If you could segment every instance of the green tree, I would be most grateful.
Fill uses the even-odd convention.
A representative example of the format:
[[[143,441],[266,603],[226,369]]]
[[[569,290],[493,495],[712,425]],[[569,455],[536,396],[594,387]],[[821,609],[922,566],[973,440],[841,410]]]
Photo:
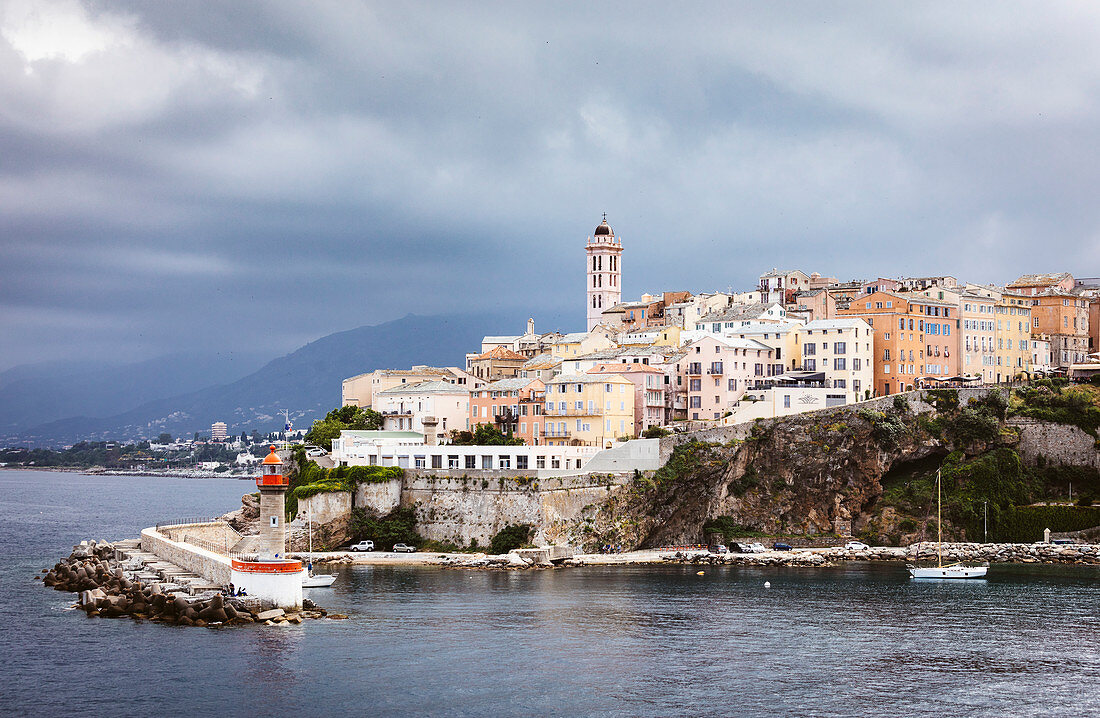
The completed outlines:
[[[165,432],[158,435],[157,443],[162,444],[167,444],[172,442],[172,434]]]
[[[322,447],[331,451],[332,440],[339,437],[341,430],[378,430],[382,428],[383,418],[381,414],[371,409],[345,405],[332,410],[326,414],[325,418],[315,421],[305,436],[306,441]]]

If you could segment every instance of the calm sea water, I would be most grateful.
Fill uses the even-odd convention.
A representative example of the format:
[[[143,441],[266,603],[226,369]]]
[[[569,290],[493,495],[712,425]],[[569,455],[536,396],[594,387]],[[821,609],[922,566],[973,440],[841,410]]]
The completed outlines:
[[[458,715],[657,716],[680,715],[823,716],[1100,715],[1100,596],[1096,569],[993,567],[986,582],[911,582],[900,565],[855,565],[825,569],[707,569],[703,577],[693,568],[592,568],[537,572],[476,572],[419,568],[345,567],[334,588],[309,592],[322,606],[351,615],[348,621],[312,621],[296,627],[200,629],[88,618],[70,609],[71,595],[42,588],[32,577],[84,538],[127,539],[160,518],[221,513],[235,507],[250,485],[238,480],[94,477],[42,472],[0,471],[0,623],[3,627],[0,714],[128,716],[181,715],[258,716]]]

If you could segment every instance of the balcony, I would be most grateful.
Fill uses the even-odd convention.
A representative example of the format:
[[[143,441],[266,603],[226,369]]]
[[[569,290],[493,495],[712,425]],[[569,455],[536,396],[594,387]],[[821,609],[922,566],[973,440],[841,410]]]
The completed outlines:
[[[687,374],[691,376],[701,376],[703,372],[701,363],[689,363],[687,370]]]
[[[716,364],[711,366],[711,367],[707,372],[708,375],[721,375],[724,373],[722,364]]]
[[[571,432],[567,430],[551,429],[547,429],[542,432],[542,438],[571,438]]]

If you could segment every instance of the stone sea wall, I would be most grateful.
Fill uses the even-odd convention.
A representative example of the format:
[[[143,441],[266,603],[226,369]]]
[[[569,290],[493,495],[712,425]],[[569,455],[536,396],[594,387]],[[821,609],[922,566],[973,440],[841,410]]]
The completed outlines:
[[[229,559],[191,544],[173,541],[153,528],[146,528],[141,533],[141,547],[143,551],[154,554],[213,583],[224,585],[230,582],[230,566]]]

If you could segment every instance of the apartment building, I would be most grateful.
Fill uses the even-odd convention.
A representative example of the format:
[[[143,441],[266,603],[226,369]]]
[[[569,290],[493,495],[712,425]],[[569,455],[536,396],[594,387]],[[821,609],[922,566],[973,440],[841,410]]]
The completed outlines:
[[[775,361],[774,350],[764,344],[750,339],[728,338],[706,333],[685,347],[686,353],[677,365],[679,375],[678,384],[686,386],[687,418],[693,420],[718,420],[730,412],[747,389],[760,386],[769,378],[782,373],[782,364]]]
[[[373,407],[374,395],[379,392],[398,387],[439,380],[454,384],[469,391],[485,383],[458,367],[434,367],[423,365],[415,365],[409,370],[390,369],[380,369],[354,376],[343,380],[341,388],[342,404],[361,407]]]
[[[822,372],[824,387],[835,391],[828,392],[832,396],[843,395],[845,404],[869,399],[874,389],[874,329],[862,318],[850,318],[812,321],[803,326],[796,328],[795,332],[801,352],[801,372]]]
[[[374,397],[374,409],[383,415],[383,430],[424,432],[423,419],[430,416],[438,420],[437,431],[441,436],[454,429],[469,429],[470,388],[441,380],[433,380],[410,385],[398,386],[378,392]]]
[[[543,433],[544,442],[549,445],[572,445],[608,447],[619,437],[631,435],[634,423],[634,387],[631,381],[618,374],[560,375],[546,383],[545,415]]]
[[[704,325],[709,329],[684,333],[687,344],[706,334],[713,334],[726,339],[736,338],[756,341],[774,350],[773,361],[777,366],[772,373],[781,373],[788,369],[794,369],[800,365],[800,359],[798,345],[798,323],[783,323],[748,321],[729,328],[722,328],[716,332],[711,330],[714,324]]]
[[[1083,362],[1089,351],[1089,300],[1078,295],[1058,289],[1051,289],[1039,294],[1030,294],[1031,305],[1032,334],[1047,335],[1051,345],[1052,362],[1056,366],[1064,368],[1071,364]]]
[[[586,372],[590,375],[620,375],[632,383],[634,391],[634,420],[631,435],[636,437],[651,426],[660,426],[666,423],[666,394],[667,390],[665,373],[654,365],[610,363],[597,365]]]
[[[851,302],[849,309],[837,311],[841,317],[862,317],[874,330],[874,394],[884,395],[911,390],[923,379],[947,379],[957,375],[959,369],[956,339],[959,331],[958,309],[952,304],[920,295],[879,291]]]
[[[539,445],[543,420],[542,416],[545,403],[545,383],[537,378],[509,378],[490,383],[471,393],[469,411],[469,426],[472,431],[479,423],[492,425],[506,435],[523,439],[526,445]]]

